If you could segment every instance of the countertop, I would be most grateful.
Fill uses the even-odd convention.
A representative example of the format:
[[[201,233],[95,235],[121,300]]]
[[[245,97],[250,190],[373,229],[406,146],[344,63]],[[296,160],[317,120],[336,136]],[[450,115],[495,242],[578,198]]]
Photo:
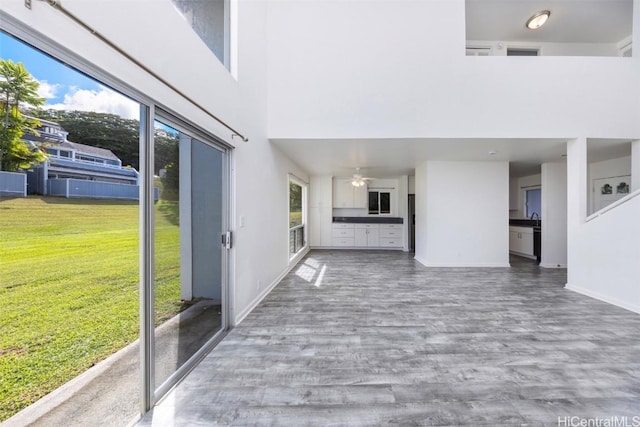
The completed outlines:
[[[542,221],[526,219],[510,219],[509,221],[509,225],[511,226],[528,227],[541,227],[542,225]]]
[[[352,217],[340,216],[338,217],[333,217],[333,223],[358,223],[381,224],[403,224],[403,218],[399,217]]]

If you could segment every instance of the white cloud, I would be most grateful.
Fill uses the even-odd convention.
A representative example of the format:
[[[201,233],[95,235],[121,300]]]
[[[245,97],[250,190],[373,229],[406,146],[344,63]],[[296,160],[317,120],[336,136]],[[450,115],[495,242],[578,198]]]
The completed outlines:
[[[45,80],[37,82],[39,83],[38,91],[38,96],[48,99],[55,98],[57,97],[57,93],[61,85],[59,84],[50,84]]]
[[[45,105],[45,108],[64,110],[77,110],[116,114],[124,118],[133,119],[139,119],[139,104],[101,85],[98,90],[90,90],[71,87],[69,92],[65,94],[62,103],[58,103],[49,105]]]

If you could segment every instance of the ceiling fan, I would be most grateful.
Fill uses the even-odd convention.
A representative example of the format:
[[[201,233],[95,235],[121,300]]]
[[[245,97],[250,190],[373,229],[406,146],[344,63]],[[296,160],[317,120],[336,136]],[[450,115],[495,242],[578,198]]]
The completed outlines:
[[[358,167],[356,168],[356,172],[353,176],[351,184],[355,187],[361,187],[365,185],[367,183],[364,181],[373,179],[374,178],[363,177],[363,176],[360,172],[360,168]]]

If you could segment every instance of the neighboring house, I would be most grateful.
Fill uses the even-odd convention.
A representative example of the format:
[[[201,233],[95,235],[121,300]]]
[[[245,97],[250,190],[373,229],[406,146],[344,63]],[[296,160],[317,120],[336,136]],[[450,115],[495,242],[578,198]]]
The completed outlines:
[[[136,195],[137,190],[128,186],[138,186],[139,175],[137,171],[130,167],[123,167],[120,159],[110,150],[73,142],[67,140],[68,134],[58,123],[40,119],[41,126],[38,130],[38,135],[32,134],[24,134],[23,139],[34,146],[39,146],[47,152],[48,156],[47,160],[28,171],[28,194],[61,195],[72,197],[123,198],[138,198],[125,196],[129,194]],[[90,190],[84,185],[82,194],[67,194],[67,181],[62,180],[79,180],[120,185],[108,185],[94,184]],[[62,187],[66,193],[61,194]]]

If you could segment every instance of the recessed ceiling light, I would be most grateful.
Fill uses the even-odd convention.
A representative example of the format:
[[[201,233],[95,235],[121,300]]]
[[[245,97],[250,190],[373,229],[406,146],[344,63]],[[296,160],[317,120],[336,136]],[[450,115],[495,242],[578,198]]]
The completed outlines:
[[[496,155],[497,153],[497,151],[493,150],[491,151],[489,151],[488,154],[491,155]]]
[[[530,29],[537,29],[544,25],[547,21],[550,16],[550,10],[545,10],[539,12],[535,14],[527,20],[526,27]]]

